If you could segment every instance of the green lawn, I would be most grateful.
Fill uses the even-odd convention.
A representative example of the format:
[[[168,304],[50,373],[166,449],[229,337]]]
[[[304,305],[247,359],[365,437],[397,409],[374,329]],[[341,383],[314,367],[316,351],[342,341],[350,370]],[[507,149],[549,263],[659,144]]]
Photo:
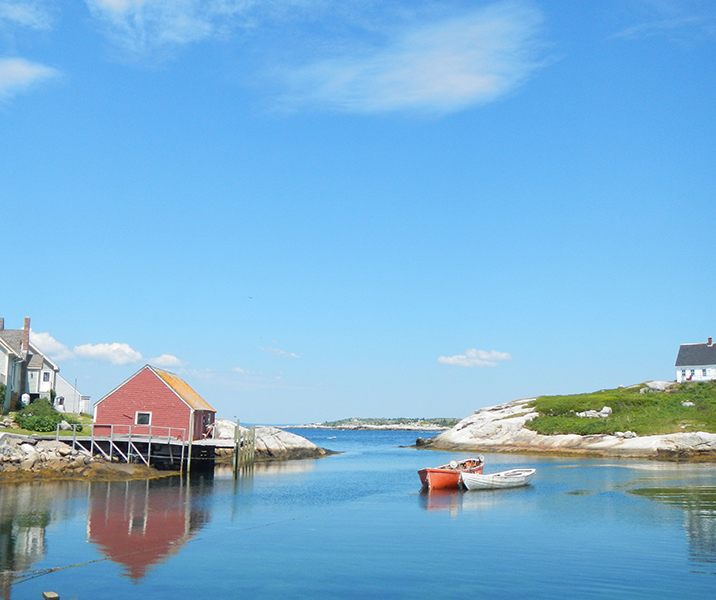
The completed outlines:
[[[532,405],[541,415],[526,426],[531,429],[546,435],[575,433],[580,435],[599,434],[611,434],[617,431],[632,431],[640,435],[650,435],[691,431],[703,431],[716,433],[716,381],[699,383],[692,382],[675,385],[665,392],[640,393],[642,385],[630,388],[606,390],[590,393],[565,396],[541,396]],[[575,413],[590,410],[599,410],[604,406],[609,406],[614,412],[607,418],[579,418]],[[695,406],[686,407],[682,405],[683,400],[693,402]]]

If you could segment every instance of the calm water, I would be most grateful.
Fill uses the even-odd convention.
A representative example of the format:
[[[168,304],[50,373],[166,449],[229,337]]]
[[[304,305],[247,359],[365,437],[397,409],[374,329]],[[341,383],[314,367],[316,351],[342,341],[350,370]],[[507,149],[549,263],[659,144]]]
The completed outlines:
[[[399,448],[415,441],[415,432],[351,432],[302,430],[298,432],[325,447],[345,452],[329,458],[256,467],[253,476],[235,483],[228,472],[217,470],[213,478],[120,483],[51,483],[0,487],[0,567],[3,575],[2,598],[39,599],[43,590],[57,591],[62,599],[215,598],[278,599],[451,598],[713,598],[716,594],[716,465],[692,465],[500,455],[487,455],[486,473],[520,465],[539,469],[530,487],[492,492],[421,494],[416,470],[465,455]]]

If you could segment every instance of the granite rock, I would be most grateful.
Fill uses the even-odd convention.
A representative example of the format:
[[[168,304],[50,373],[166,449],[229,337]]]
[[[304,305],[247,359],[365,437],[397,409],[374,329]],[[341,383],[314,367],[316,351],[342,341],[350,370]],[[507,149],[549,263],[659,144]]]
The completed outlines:
[[[647,436],[637,436],[632,432],[624,432],[620,435],[592,435],[584,436],[573,434],[547,436],[528,429],[524,426],[539,415],[528,406],[536,399],[529,398],[480,409],[458,423],[455,427],[428,440],[424,447],[446,450],[471,451],[545,453],[643,458],[716,458],[716,434],[704,432],[694,432]]]

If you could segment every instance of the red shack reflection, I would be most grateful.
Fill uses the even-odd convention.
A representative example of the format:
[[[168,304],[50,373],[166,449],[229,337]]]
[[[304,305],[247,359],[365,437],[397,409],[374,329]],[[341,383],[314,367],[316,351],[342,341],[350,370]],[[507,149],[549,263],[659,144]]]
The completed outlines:
[[[204,504],[205,495],[194,493],[202,489],[177,477],[169,477],[155,480],[93,483],[90,488],[89,499],[88,537],[108,558],[124,567],[124,574],[136,581],[144,577],[153,566],[164,562],[179,551],[188,540],[208,522],[209,513]]]

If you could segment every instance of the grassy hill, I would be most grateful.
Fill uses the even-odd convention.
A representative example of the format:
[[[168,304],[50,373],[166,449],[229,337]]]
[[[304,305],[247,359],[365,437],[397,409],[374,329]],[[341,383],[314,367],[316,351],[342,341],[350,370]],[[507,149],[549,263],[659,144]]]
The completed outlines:
[[[612,434],[618,431],[632,431],[640,435],[649,435],[696,431],[716,433],[716,381],[675,384],[664,392],[653,392],[644,385],[565,396],[544,396],[537,398],[533,405],[540,416],[526,426],[544,435],[565,434]],[[614,411],[608,418],[579,418],[575,413],[590,410],[599,410],[606,405]],[[682,402],[692,402],[695,406],[684,406]]]

